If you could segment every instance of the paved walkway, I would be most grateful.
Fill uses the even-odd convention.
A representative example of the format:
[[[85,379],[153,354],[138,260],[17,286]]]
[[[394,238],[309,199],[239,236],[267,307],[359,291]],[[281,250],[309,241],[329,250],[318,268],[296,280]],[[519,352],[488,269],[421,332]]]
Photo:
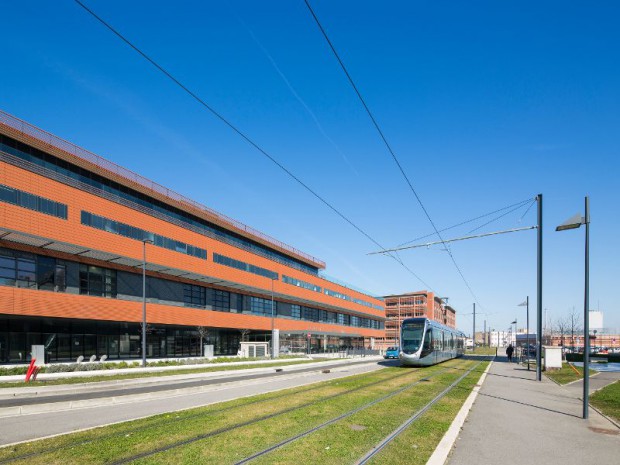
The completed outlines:
[[[591,408],[588,421],[581,419],[583,404],[581,400],[582,384],[578,382],[568,386],[559,386],[544,376],[541,382],[536,381],[536,372],[515,364],[508,364],[505,357],[498,357],[491,367],[452,451],[446,463],[450,465],[496,465],[503,462],[512,465],[553,464],[572,465],[620,463],[620,429]],[[620,377],[619,373],[602,373],[590,379],[591,392]]]

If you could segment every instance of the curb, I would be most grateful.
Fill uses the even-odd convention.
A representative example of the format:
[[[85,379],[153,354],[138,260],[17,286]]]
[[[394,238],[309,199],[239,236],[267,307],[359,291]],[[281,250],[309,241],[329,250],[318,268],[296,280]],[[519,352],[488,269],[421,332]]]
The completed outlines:
[[[454,445],[462,427],[471,409],[480,389],[486,378],[488,372],[494,362],[492,361],[481,376],[478,382],[464,403],[447,431],[437,446],[435,450],[425,465],[444,465]]]

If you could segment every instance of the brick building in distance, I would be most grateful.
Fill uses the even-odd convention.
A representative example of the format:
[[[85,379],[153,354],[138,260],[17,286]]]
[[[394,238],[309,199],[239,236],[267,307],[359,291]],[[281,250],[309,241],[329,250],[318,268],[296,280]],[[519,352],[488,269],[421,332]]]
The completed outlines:
[[[402,294],[383,296],[386,311],[385,332],[385,336],[382,342],[382,347],[386,347],[398,344],[400,327],[403,320],[407,318],[418,317],[425,317],[443,324],[452,328],[456,328],[456,314],[455,310],[432,292],[424,290]]]

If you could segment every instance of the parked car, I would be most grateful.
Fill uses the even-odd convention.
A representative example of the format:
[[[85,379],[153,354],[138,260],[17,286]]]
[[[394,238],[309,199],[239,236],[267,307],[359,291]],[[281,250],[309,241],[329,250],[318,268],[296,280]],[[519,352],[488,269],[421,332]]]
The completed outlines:
[[[392,358],[397,359],[399,358],[399,352],[400,352],[399,348],[394,346],[395,347],[388,347],[383,358],[388,359]]]

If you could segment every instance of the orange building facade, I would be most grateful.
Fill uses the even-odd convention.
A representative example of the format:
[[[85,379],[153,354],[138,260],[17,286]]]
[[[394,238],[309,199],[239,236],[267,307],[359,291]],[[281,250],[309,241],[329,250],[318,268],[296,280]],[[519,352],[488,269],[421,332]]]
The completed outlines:
[[[452,328],[456,328],[456,313],[454,309],[448,305],[440,298],[435,296],[433,292],[423,291],[419,291],[404,294],[384,296],[385,312],[386,310],[385,334],[381,343],[383,347],[386,347],[398,344],[401,325],[403,320],[407,318],[419,317],[426,318],[436,321]]]
[[[215,354],[236,354],[241,336],[254,340],[270,340],[271,328],[279,329],[281,345],[293,349],[315,350],[370,344],[384,335],[385,310],[381,300],[321,277],[323,262],[18,119],[0,111],[0,363],[26,362],[32,344],[44,344],[50,360],[72,360],[78,356],[105,355],[109,358],[140,358],[143,298],[147,304],[147,357],[172,357],[200,355],[200,333],[215,349]],[[141,274],[145,263],[146,279]]]

